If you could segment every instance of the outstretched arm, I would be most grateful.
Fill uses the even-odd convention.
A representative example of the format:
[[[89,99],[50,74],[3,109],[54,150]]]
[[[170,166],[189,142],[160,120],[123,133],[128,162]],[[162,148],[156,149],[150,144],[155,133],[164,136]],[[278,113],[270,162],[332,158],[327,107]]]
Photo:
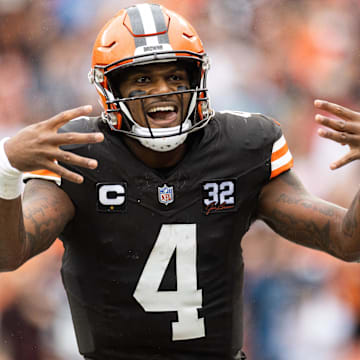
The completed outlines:
[[[48,120],[31,125],[23,129],[17,134],[5,142],[4,151],[0,155],[0,240],[0,271],[14,270],[31,257],[47,249],[74,215],[74,206],[66,194],[55,184],[42,180],[32,180],[26,185],[23,202],[17,191],[8,191],[12,186],[12,181],[5,161],[7,156],[9,164],[21,171],[31,171],[41,169],[47,169],[70,181],[80,183],[84,180],[80,175],[70,171],[57,164],[56,160],[92,169],[97,168],[97,161],[79,156],[61,149],[60,145],[95,143],[103,140],[103,133],[58,133],[58,129],[67,122],[76,117],[89,114],[91,107],[82,107],[61,113]],[[16,185],[19,179],[14,175]]]
[[[350,208],[348,210],[323,200],[314,196],[307,191],[292,170],[277,177],[264,187],[261,194],[259,202],[258,218],[263,220],[276,232],[289,240],[308,247],[324,251],[338,258],[348,261],[356,261],[360,259],[360,197],[359,192],[355,197]]]
[[[337,117],[326,116],[318,113],[315,117],[315,120],[325,128],[319,128],[318,133],[321,137],[329,139],[342,144],[349,146],[349,151],[341,158],[331,164],[330,163],[330,168],[334,170],[343,166],[357,159],[360,159],[360,113],[339,105],[321,100],[315,100],[314,104],[317,109],[323,110],[332,115]]]

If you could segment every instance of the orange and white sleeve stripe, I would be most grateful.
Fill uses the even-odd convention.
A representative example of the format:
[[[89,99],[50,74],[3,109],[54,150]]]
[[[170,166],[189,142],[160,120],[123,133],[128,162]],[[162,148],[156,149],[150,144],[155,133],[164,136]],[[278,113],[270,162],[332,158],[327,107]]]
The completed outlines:
[[[24,181],[32,179],[40,179],[53,181],[58,185],[60,186],[61,184],[61,177],[57,174],[45,169],[43,170],[38,170],[24,173],[23,181],[24,179]]]
[[[271,158],[271,174],[270,179],[274,178],[283,172],[289,169],[293,166],[293,158],[291,154],[287,144],[284,136],[282,135],[273,145],[272,153]]]

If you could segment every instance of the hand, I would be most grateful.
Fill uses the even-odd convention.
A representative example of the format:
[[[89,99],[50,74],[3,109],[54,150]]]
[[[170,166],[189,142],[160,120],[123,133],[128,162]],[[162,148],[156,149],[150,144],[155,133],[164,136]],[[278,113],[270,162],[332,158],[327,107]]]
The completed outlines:
[[[89,114],[93,108],[90,105],[77,108],[65,111],[47,120],[33,124],[24,128],[6,142],[4,147],[10,163],[14,167],[21,171],[32,171],[42,169],[46,169],[51,171],[70,181],[77,183],[83,182],[83,177],[57,164],[55,160],[91,169],[97,168],[97,160],[86,158],[61,149],[59,148],[63,145],[96,143],[102,142],[104,138],[103,133],[58,133],[58,129],[74,118]]]
[[[330,167],[333,170],[341,167],[357,159],[360,159],[360,112],[357,112],[336,104],[321,100],[315,100],[314,104],[316,108],[323,110],[338,117],[340,119],[336,119],[318,114],[315,116],[315,120],[320,124],[328,128],[329,129],[320,128],[318,131],[319,136],[335,141],[344,145],[348,145],[351,150],[341,158],[331,164]]]

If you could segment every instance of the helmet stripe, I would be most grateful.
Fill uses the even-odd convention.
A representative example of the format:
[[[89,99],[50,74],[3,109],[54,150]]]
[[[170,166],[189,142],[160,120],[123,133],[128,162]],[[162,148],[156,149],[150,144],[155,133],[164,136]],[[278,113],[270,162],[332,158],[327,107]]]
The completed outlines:
[[[161,44],[169,44],[169,38],[167,32],[167,27],[161,7],[155,4],[139,4],[127,9],[128,16],[129,16],[133,32],[135,36],[134,39],[136,48],[147,46],[155,46]],[[152,34],[160,34],[158,35],[148,36]]]
[[[158,32],[157,31],[154,18],[153,13],[149,4],[140,4],[136,6],[139,10],[139,11],[144,28],[144,35],[156,34]]]
[[[143,35],[144,33],[144,28],[140,14],[140,12],[138,8],[134,6],[133,6],[129,8],[128,7],[127,11],[130,21],[132,29],[134,35]],[[143,37],[139,37],[135,36],[134,39],[136,48],[141,46],[145,46],[146,44],[146,39]]]
[[[151,6],[151,10],[154,20],[156,28],[156,32],[159,33],[164,33],[159,35],[158,36],[158,40],[160,44],[169,43],[169,38],[167,32],[167,25],[165,21],[163,13],[160,6],[158,5],[152,4],[154,5],[149,5]]]

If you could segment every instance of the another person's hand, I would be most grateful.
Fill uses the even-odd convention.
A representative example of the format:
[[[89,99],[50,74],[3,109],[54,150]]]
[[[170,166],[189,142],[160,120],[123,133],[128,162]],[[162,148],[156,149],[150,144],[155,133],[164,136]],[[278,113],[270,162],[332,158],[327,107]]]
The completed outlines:
[[[80,184],[83,180],[82,176],[60,166],[57,162],[58,161],[92,169],[97,168],[97,160],[79,156],[70,152],[64,151],[59,147],[63,145],[78,144],[97,143],[103,141],[104,137],[103,133],[58,133],[58,129],[74,118],[87,115],[91,112],[92,106],[84,106],[65,111],[47,120],[33,124],[24,128],[6,142],[4,146],[7,156],[11,165],[21,171],[32,171],[42,169],[47,169],[70,181]]]
[[[316,114],[315,119],[317,122],[325,127],[318,129],[319,136],[329,139],[342,144],[349,146],[349,151],[344,156],[330,164],[330,168],[334,170],[343,166],[357,159],[360,159],[360,113],[339,105],[322,100],[315,100],[314,104],[316,108],[323,110],[337,117],[337,118]]]

